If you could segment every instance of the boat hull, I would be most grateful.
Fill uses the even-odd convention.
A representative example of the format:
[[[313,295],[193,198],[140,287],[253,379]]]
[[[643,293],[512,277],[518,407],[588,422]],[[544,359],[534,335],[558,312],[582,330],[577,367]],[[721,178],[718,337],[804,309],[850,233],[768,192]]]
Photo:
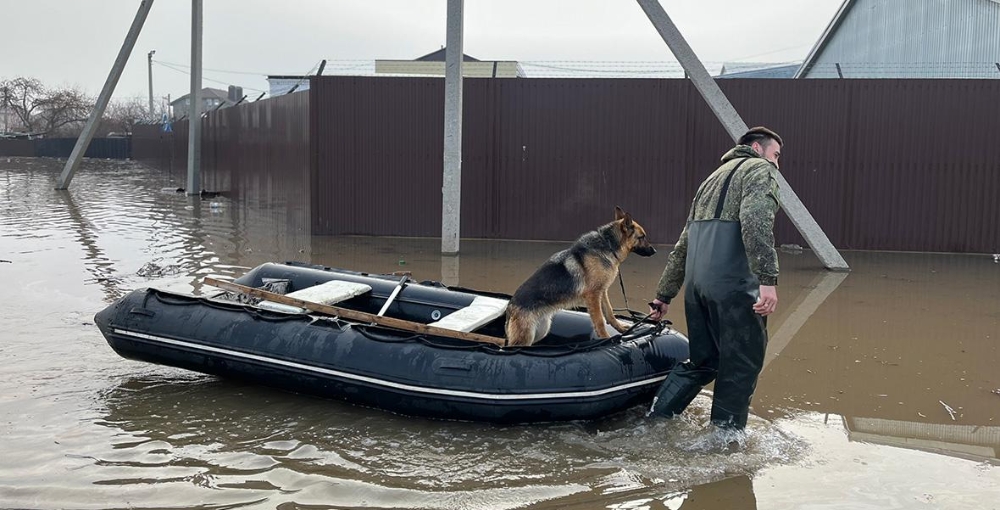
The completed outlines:
[[[403,332],[314,315],[273,312],[242,304],[148,289],[134,291],[96,315],[95,320],[111,347],[123,357],[286,389],[409,415],[446,419],[513,423],[592,419],[612,414],[649,400],[675,363],[687,358],[687,340],[676,331],[643,325],[629,337],[607,340],[593,339],[588,335],[589,319],[582,313],[561,312],[552,326],[556,341],[526,348],[508,348]],[[435,286],[412,284],[399,294],[396,311],[402,314],[445,313],[469,303],[476,295]],[[305,267],[269,264],[253,270],[244,280],[291,276],[312,285],[316,279],[349,277],[372,285],[372,306],[395,286],[391,279]]]

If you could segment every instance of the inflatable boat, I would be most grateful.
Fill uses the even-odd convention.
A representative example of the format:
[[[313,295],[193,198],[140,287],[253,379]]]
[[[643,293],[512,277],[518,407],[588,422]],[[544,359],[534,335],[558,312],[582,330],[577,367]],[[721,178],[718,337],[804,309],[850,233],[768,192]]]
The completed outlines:
[[[122,357],[262,384],[404,414],[442,419],[514,423],[596,419],[647,402],[675,364],[688,358],[688,339],[664,323],[635,322],[629,331],[606,339],[596,338],[588,314],[564,309],[555,315],[549,335],[531,347],[504,347],[504,310],[508,296],[447,286],[434,282],[413,283],[407,276],[370,274],[296,263],[266,263],[250,271],[229,285],[246,291],[197,296],[152,289],[135,290],[97,314],[95,320],[112,349]]]

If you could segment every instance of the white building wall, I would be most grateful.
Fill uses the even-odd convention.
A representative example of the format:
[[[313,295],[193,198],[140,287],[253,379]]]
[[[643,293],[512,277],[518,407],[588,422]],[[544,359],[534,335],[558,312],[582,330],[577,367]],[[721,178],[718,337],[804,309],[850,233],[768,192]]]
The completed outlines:
[[[840,64],[844,78],[1000,78],[1000,70],[996,65],[1000,60],[1000,3],[996,0],[850,0],[839,24],[801,75],[807,78],[839,78],[836,64]]]
[[[280,78],[268,77],[269,88],[268,95],[271,97],[275,97],[283,95],[291,91],[293,87],[295,92],[305,91],[309,89],[309,81],[308,77],[304,78]]]

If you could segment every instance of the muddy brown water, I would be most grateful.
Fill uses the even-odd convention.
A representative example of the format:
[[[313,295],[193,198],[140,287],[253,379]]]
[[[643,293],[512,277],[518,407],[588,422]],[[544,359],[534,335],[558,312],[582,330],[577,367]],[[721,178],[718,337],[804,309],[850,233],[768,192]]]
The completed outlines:
[[[991,256],[846,252],[851,274],[827,273],[810,253],[781,253],[780,308],[770,321],[770,343],[744,448],[734,453],[723,449],[724,439],[705,427],[711,399],[705,392],[681,420],[650,421],[641,407],[597,421],[507,427],[412,418],[119,358],[93,325],[93,314],[129,290],[147,285],[198,293],[205,275],[235,276],[264,261],[298,260],[370,272],[412,271],[415,278],[509,293],[562,243],[463,240],[460,257],[441,257],[438,240],[308,236],[308,219],[293,192],[265,182],[238,202],[221,197],[197,201],[171,191],[179,184],[133,162],[85,161],[67,193],[53,190],[61,161],[0,157],[0,278],[4,289],[0,325],[0,508],[448,508],[708,509],[739,508],[1000,508],[1000,352],[1000,267]],[[622,270],[630,305],[635,309],[650,298],[669,246],[650,259],[629,257]],[[678,302],[667,315],[684,332],[683,306]],[[616,307],[625,305],[621,293],[611,293]]]

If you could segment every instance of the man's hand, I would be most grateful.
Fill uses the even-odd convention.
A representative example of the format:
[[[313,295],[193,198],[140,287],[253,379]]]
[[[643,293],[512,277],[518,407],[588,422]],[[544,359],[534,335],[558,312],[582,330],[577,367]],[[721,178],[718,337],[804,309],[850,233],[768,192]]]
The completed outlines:
[[[649,319],[656,321],[658,321],[665,315],[668,310],[668,304],[663,302],[658,299],[654,299],[652,302],[648,303],[650,308],[650,312]]]
[[[765,316],[769,315],[775,311],[778,300],[777,294],[775,286],[769,286],[761,285],[759,288],[760,298],[753,306],[754,312],[760,315]]]

